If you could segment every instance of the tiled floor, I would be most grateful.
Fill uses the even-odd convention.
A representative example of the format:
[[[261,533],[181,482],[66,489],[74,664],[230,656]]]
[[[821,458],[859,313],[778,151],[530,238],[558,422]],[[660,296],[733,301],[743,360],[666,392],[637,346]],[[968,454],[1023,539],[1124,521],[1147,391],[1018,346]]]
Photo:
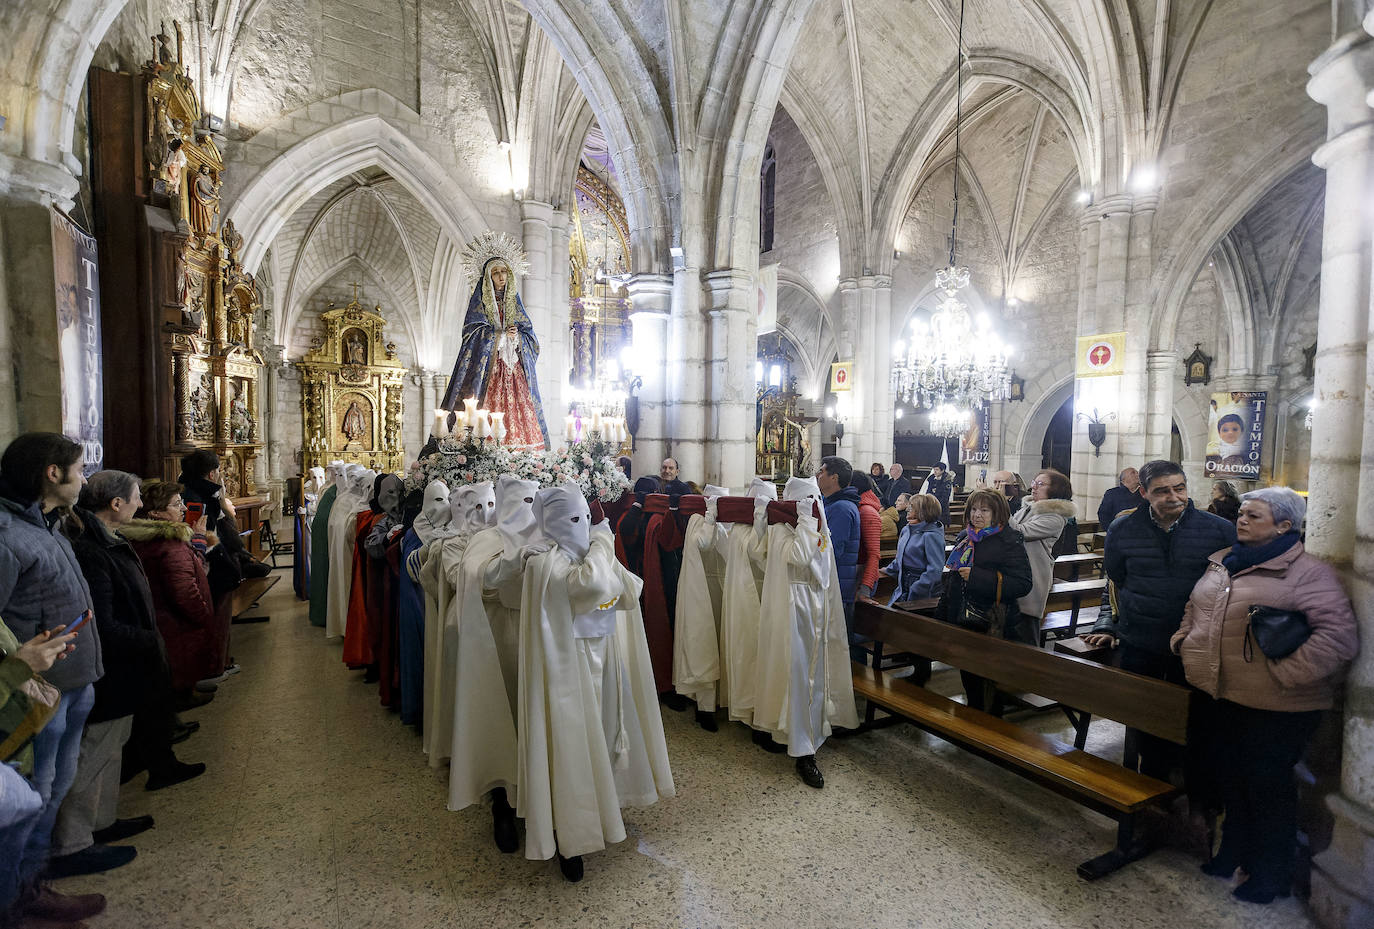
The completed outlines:
[[[158,828],[133,840],[140,852],[134,863],[108,874],[63,881],[60,890],[107,893],[111,906],[92,928],[219,929],[499,927],[993,927],[1287,928],[1312,926],[1296,900],[1260,907],[1234,902],[1223,882],[1203,877],[1187,854],[1164,850],[1096,884],[1078,880],[1073,865],[1112,845],[1112,822],[905,726],[826,744],[819,758],[828,786],[819,792],[802,785],[785,757],[763,754],[737,725],[707,735],[684,713],[664,712],[679,797],[646,810],[627,811],[628,841],[587,859],[585,881],[565,884],[553,862],[533,862],[495,850],[485,810],[445,811],[446,773],[428,768],[417,736],[378,704],[375,688],[339,663],[340,647],[310,626],[285,577],[264,602],[271,623],[235,626],[233,651],[243,668],[197,716],[204,728],[179,748],[182,759],[208,761],[209,772],[197,780],[156,793],[144,792],[141,777],[125,786],[120,815],[154,814]],[[1121,730],[1097,722],[1093,735],[1109,751]]]

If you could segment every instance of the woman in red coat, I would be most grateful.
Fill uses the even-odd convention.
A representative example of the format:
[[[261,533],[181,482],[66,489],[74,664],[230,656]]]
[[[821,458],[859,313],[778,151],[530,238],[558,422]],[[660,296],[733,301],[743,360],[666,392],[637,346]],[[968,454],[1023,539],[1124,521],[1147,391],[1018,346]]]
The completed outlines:
[[[858,505],[860,524],[860,534],[857,593],[858,597],[871,597],[879,579],[879,568],[882,528],[881,510],[882,505],[875,491],[873,482],[869,476],[855,472],[849,484],[861,494]]]
[[[219,676],[225,670],[227,631],[222,617],[217,616],[208,580],[205,558],[193,544],[194,528],[185,522],[186,507],[182,499],[182,484],[151,479],[142,483],[143,506],[137,518],[120,531],[130,541],[143,564],[153,596],[158,626],[166,645],[173,689],[179,696],[188,696],[198,681]],[[211,545],[218,540],[208,536]]]

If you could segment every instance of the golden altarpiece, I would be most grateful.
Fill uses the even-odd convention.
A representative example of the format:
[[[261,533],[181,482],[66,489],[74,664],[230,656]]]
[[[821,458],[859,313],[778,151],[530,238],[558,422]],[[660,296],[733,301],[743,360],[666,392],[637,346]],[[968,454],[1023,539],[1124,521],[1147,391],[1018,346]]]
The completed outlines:
[[[253,342],[262,301],[256,281],[239,263],[243,237],[221,214],[220,191],[226,166],[183,57],[183,29],[174,21],[174,39],[163,28],[152,40],[152,56],[137,74],[91,70],[93,185],[103,216],[100,242],[104,352],[112,389],[106,388],[107,459],[133,471],[176,477],[181,456],[198,447],[217,452],[227,495],[236,498],[252,497],[260,491],[253,473],[263,445],[258,418],[264,360]]]
[[[623,282],[628,279],[628,224],[624,206],[618,195],[593,171],[579,165],[574,191],[577,208],[573,213],[569,240],[570,334],[572,345],[572,385],[588,389],[598,380],[617,380],[619,376],[619,355],[623,347],[630,344],[629,297]]]
[[[756,454],[755,473],[781,479],[793,476],[810,476],[812,468],[809,460],[810,450],[806,441],[807,429],[818,420],[803,414],[800,409],[801,397],[796,388],[796,378],[791,374],[793,361],[784,338],[775,333],[760,336],[756,366]]]
[[[396,345],[385,337],[386,322],[379,305],[369,311],[358,302],[354,284],[354,298],[342,309],[332,304],[319,316],[325,335],[314,340],[310,352],[296,365],[302,378],[303,470],[335,460],[358,463],[379,471],[401,471],[404,466],[402,419],[405,367],[397,358]]]

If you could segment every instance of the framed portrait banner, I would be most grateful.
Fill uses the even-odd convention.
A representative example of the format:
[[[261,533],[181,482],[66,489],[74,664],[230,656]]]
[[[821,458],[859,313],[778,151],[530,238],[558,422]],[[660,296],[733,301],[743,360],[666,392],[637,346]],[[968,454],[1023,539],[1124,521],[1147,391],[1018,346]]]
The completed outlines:
[[[1216,393],[1211,394],[1205,467],[1208,476],[1217,479],[1257,480],[1260,474],[1267,391]]]
[[[84,446],[84,471],[88,476],[103,468],[103,399],[99,280],[96,240],[84,232],[62,212],[55,209],[50,211],[57,312],[63,434]]]
[[[991,428],[990,419],[991,403],[984,401],[972,411],[969,428],[960,438],[960,447],[959,458],[960,464],[987,464],[990,460],[990,440]]]

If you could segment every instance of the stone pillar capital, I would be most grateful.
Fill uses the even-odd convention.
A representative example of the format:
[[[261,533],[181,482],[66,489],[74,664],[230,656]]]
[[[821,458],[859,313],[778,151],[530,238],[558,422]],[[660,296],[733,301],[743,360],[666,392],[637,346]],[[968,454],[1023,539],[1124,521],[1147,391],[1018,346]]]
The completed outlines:
[[[44,206],[55,205],[64,210],[70,210],[79,185],[75,176],[65,167],[22,157],[0,153],[0,196],[20,203],[34,203]]]
[[[1178,360],[1178,353],[1174,350],[1150,350],[1147,354],[1147,366],[1152,371],[1166,371],[1174,366]]]
[[[525,199],[520,201],[520,210],[522,223],[538,222],[548,226],[552,222],[554,210],[552,204],[542,201]]]
[[[627,283],[633,309],[632,315],[645,312],[667,314],[670,306],[674,282],[672,274],[646,273],[635,273]]]
[[[839,289],[843,292],[850,292],[859,288],[859,282],[854,278],[848,277],[846,278],[841,278],[838,283]]]

